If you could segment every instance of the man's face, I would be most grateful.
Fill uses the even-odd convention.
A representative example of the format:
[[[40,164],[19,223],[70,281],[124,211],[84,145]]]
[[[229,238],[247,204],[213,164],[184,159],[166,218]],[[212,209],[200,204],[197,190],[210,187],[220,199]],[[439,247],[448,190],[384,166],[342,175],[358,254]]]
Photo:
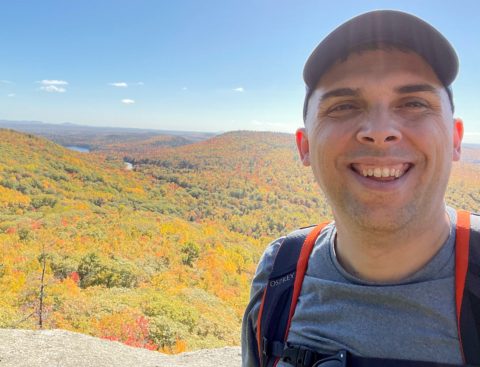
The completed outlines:
[[[451,168],[451,162],[459,159],[463,128],[461,120],[454,120],[446,91],[429,65],[419,55],[396,50],[376,50],[351,54],[346,61],[336,64],[324,75],[310,98],[305,129],[297,131],[297,142],[303,164],[311,166],[315,177],[328,199],[336,219],[348,218],[362,227],[378,231],[389,231],[401,228],[419,216],[435,217],[444,207],[444,195]]]

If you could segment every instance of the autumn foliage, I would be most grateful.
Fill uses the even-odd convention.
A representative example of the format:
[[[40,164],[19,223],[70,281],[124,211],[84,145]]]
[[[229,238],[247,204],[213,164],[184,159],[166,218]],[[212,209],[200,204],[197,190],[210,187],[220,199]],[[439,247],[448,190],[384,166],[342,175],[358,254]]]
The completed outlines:
[[[42,138],[0,129],[0,293],[0,327],[38,328],[39,295],[43,262],[45,266],[43,283],[45,291],[42,307],[44,327],[67,329],[122,342],[133,346],[174,353],[195,349],[239,344],[241,318],[248,299],[250,283],[260,256],[269,241],[300,226],[316,223],[330,216],[329,209],[310,172],[302,167],[297,159],[292,136],[285,134],[243,132],[227,133],[192,145],[181,139],[148,138],[144,144],[115,142],[96,153],[75,153]],[[480,157],[480,148],[469,152],[470,160],[456,164],[447,194],[447,202],[459,208],[478,210],[480,202],[480,165],[474,162]],[[124,160],[134,163],[133,171],[125,171]]]

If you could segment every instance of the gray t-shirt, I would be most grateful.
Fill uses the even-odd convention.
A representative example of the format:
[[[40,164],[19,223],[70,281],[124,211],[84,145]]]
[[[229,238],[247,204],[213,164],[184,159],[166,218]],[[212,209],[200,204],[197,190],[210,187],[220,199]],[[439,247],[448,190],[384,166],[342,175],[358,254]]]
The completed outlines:
[[[318,237],[312,252],[288,337],[288,342],[303,345],[324,353],[332,353],[345,349],[358,356],[419,360],[457,364],[462,363],[456,320],[454,287],[456,211],[446,208],[452,223],[448,239],[427,265],[411,276],[398,283],[381,284],[363,281],[349,274],[337,261],[334,248],[336,229],[332,222]],[[283,239],[279,238],[269,246],[262,257],[252,284],[251,300],[244,317],[242,328],[242,355],[244,367],[259,367],[255,335],[257,317],[262,295],[273,265],[273,261]],[[291,366],[280,361],[278,367]]]

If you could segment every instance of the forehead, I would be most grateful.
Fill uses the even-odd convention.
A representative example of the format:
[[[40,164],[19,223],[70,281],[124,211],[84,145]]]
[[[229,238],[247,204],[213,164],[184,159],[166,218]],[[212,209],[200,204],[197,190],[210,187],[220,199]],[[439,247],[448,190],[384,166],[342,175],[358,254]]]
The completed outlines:
[[[317,85],[317,89],[333,88],[342,86],[359,88],[366,87],[370,85],[379,87],[379,82],[387,82],[408,84],[413,83],[427,83],[441,87],[441,83],[432,68],[422,57],[415,53],[396,49],[386,50],[382,49],[352,52],[345,60],[339,60],[326,72],[325,72]]]

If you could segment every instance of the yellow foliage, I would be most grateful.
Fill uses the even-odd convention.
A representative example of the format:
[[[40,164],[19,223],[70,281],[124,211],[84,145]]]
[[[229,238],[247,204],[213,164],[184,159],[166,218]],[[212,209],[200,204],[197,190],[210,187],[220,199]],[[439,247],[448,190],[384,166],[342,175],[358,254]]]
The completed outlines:
[[[138,187],[129,187],[125,188],[125,191],[130,193],[139,194],[145,194],[144,188],[136,186]]]
[[[15,190],[4,187],[0,185],[0,207],[5,207],[22,205],[24,206],[30,204],[30,198],[27,196]]]
[[[87,210],[89,209],[89,205],[87,203],[81,202],[75,202],[74,207],[74,209],[79,210]]]
[[[11,293],[15,293],[15,294],[19,292],[23,289],[26,284],[26,273],[19,271],[12,270],[7,272],[4,276],[0,278],[0,287],[3,289],[8,289]]]
[[[53,296],[57,295],[64,297],[75,297],[80,295],[80,289],[75,281],[69,277],[66,278],[60,282],[56,283],[53,285],[49,286],[50,294]]]

